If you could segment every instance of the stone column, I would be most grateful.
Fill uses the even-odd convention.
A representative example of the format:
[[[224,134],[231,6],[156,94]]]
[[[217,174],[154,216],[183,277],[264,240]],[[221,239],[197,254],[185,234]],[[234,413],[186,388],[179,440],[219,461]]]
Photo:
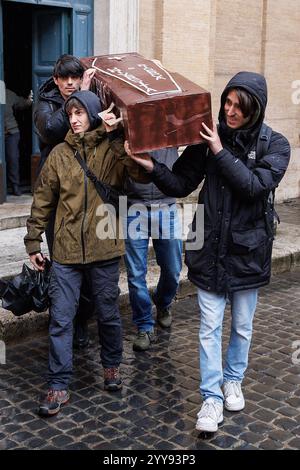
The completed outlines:
[[[138,26],[139,10],[139,0],[107,0],[100,0],[95,3],[94,42],[95,55],[120,53],[129,52],[136,52],[138,49],[138,40],[139,30]]]

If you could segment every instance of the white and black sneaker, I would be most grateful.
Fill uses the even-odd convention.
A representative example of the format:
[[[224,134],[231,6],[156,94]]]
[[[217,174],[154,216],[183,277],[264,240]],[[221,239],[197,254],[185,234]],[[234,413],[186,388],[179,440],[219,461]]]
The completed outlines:
[[[223,403],[219,400],[215,399],[211,397],[206,399],[197,415],[197,419],[196,428],[198,431],[207,432],[215,432],[218,430],[218,426],[223,420]]]
[[[223,385],[223,390],[225,403],[224,405],[227,411],[239,411],[245,408],[245,401],[241,388],[241,383],[236,381],[225,381]]]

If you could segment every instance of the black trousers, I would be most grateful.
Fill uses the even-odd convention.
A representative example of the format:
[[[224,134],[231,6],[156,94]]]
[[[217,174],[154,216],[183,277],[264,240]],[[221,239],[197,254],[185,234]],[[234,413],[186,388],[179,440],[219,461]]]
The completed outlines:
[[[7,171],[7,178],[9,183],[13,186],[19,186],[20,182],[19,167],[19,163],[20,157],[19,148],[20,134],[21,133],[17,132],[12,134],[5,134],[5,155]]]
[[[49,336],[50,343],[49,354],[49,362],[48,385],[50,389],[61,390],[68,388],[72,375],[73,353],[73,321],[77,310],[83,277],[87,277],[90,287],[90,292],[93,300],[94,310],[98,324],[100,351],[100,358],[104,368],[118,367],[122,358],[122,335],[121,320],[118,305],[119,290],[118,286],[119,276],[119,261],[113,261],[109,264],[102,265],[96,263],[73,265],[63,265],[54,261],[52,265],[52,269],[49,290],[49,295],[51,302],[50,313]]]
[[[76,326],[85,328],[87,324],[88,319],[93,316],[93,304],[88,281],[84,275],[82,282],[81,289],[81,293],[78,307],[75,319],[75,324]],[[56,211],[53,211],[51,215],[45,232],[50,258],[52,259],[54,239],[54,230]]]

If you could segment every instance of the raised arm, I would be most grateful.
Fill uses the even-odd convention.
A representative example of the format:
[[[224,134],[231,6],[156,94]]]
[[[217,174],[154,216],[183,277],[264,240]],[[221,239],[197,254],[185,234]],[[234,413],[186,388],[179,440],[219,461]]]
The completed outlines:
[[[257,161],[256,165],[253,169],[249,169],[241,160],[237,158],[225,149],[221,150],[215,157],[217,165],[221,172],[232,188],[243,200],[254,201],[268,195],[271,190],[277,187],[284,175],[288,165],[290,157],[290,146],[286,138],[280,134],[273,132],[270,145],[267,154],[263,156]]]
[[[147,154],[139,155],[133,155],[130,150],[128,142],[125,142],[125,149],[132,159],[145,168],[151,177],[151,181],[155,183],[158,188],[166,195],[174,197],[185,197],[195,190],[203,179],[205,170],[205,161],[207,149],[207,145],[196,145],[187,147],[180,157],[175,163],[171,172],[166,165],[157,162]]]

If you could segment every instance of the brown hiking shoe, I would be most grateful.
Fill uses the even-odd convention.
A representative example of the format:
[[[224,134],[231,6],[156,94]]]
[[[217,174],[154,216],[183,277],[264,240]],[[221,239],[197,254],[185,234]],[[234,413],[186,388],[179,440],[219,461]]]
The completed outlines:
[[[163,328],[168,328],[171,326],[172,322],[172,316],[170,307],[166,308],[155,307],[157,308],[157,323]]]
[[[147,331],[138,330],[137,335],[136,335],[133,342],[133,350],[136,351],[145,351],[149,349],[151,344],[152,343],[156,341],[156,339],[153,328],[151,330]]]
[[[46,396],[42,399],[39,407],[38,414],[41,416],[51,416],[57,414],[60,410],[61,406],[68,402],[70,398],[70,393],[66,390],[55,390],[49,389]]]
[[[163,328],[168,328],[171,326],[172,322],[172,317],[171,308],[170,306],[166,307],[162,307],[157,303],[156,298],[154,292],[151,296],[152,300],[156,307],[157,315],[157,323]]]
[[[104,389],[111,392],[119,390],[122,388],[122,381],[120,376],[119,367],[112,367],[110,368],[104,368]]]

